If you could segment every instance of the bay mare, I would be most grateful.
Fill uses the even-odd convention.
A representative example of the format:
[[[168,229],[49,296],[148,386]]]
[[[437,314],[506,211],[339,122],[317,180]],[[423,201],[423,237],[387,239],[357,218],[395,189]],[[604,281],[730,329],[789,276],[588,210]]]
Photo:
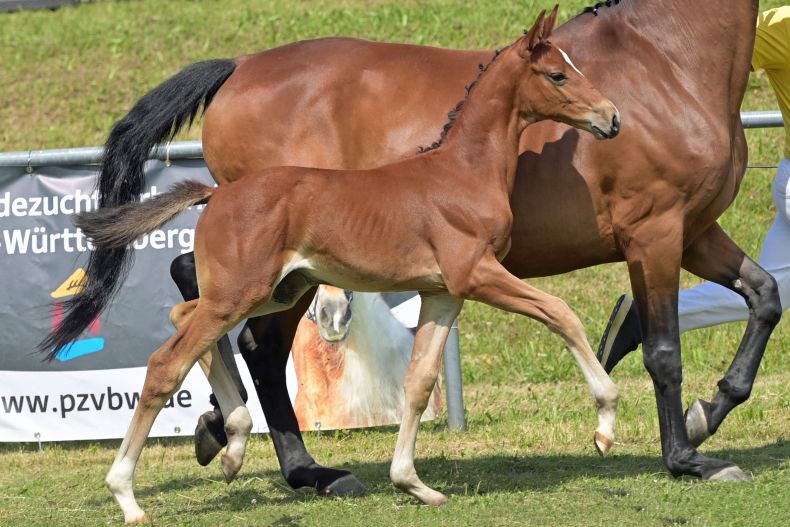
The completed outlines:
[[[695,448],[716,431],[730,411],[748,398],[769,337],[782,314],[775,282],[726,235],[715,221],[736,197],[745,169],[747,150],[739,113],[749,71],[758,7],[757,0],[663,0],[622,0],[582,14],[556,29],[552,38],[617,105],[627,122],[616,141],[601,143],[562,124],[539,122],[522,136],[518,173],[511,201],[514,218],[511,249],[502,264],[521,278],[552,275],[603,263],[626,260],[644,331],[644,361],[655,386],[664,463],[673,475],[742,479],[747,476],[733,465],[700,455]],[[206,162],[219,184],[236,179],[252,167],[286,163],[315,166],[366,167],[375,165],[382,151],[392,160],[412,154],[414,146],[431,144],[431,131],[444,120],[444,109],[462,96],[465,80],[489,52],[460,51],[342,39],[300,42],[240,59],[206,112],[203,137]],[[680,267],[739,293],[750,307],[750,319],[735,357],[710,403],[700,400],[684,418],[681,394],[682,374],[676,304]],[[304,302],[288,312],[250,321],[247,347],[265,347],[268,359],[248,361],[270,427],[274,418],[279,433],[273,437],[284,475],[291,485],[314,484],[322,490],[350,484],[348,475],[317,466],[302,445],[285,387],[284,365]],[[188,255],[174,265],[174,276],[183,284],[193,283]],[[397,112],[370,112],[374,101],[389,99],[401,93]]]
[[[694,447],[716,431],[730,410],[748,398],[769,336],[781,314],[774,280],[742,252],[714,221],[736,196],[745,169],[746,144],[738,114],[748,75],[758,6],[757,0],[662,0],[624,0],[580,15],[555,30],[551,40],[573,55],[574,62],[616,103],[627,121],[617,140],[601,143],[558,123],[537,123],[524,134],[511,206],[514,215],[511,250],[502,264],[521,278],[552,275],[609,262],[626,261],[645,333],[644,358],[655,385],[664,461],[672,474],[708,478],[733,465],[699,455]],[[200,110],[201,102],[210,102],[204,119],[203,140],[206,161],[217,183],[224,184],[263,167],[282,165],[367,168],[413,155],[419,145],[430,145],[450,108],[464,96],[464,86],[490,57],[491,51],[463,51],[335,38],[301,42],[232,60],[204,62],[189,67],[143,97],[111,133],[100,185],[105,205],[134,200],[142,188],[142,167],[150,147],[166,139]],[[703,402],[704,413],[690,413],[691,429],[704,431],[689,439],[684,424],[676,301],[680,267],[737,291],[751,307],[751,318],[734,360],[710,404]],[[355,492],[363,487],[351,474],[317,464],[304,447],[286,388],[285,367],[296,327],[309,302],[306,297],[291,310],[249,320],[239,347],[250,369],[284,475],[291,487],[312,486],[322,493]],[[187,255],[175,261],[171,270],[187,300],[198,297],[193,259]],[[203,423],[223,429],[219,413],[205,415],[197,432],[205,431]],[[398,99],[397,111],[381,108],[377,101]],[[93,319],[84,319],[67,330],[74,336]],[[104,297],[99,290],[85,296],[85,304]],[[112,258],[112,251],[99,251],[97,261]]]
[[[208,202],[195,231],[195,254],[201,298],[175,306],[170,316],[178,331],[151,356],[139,402],[126,435],[106,480],[128,523],[148,523],[148,518],[135,501],[133,486],[135,468],[154,419],[199,359],[225,417],[228,446],[221,463],[226,482],[232,481],[241,467],[252,420],[218,352],[216,341],[243,319],[288,309],[318,283],[332,283],[347,289],[378,291],[418,290],[422,305],[410,364],[404,382],[406,401],[390,472],[394,485],[429,505],[439,505],[448,499],[419,480],[413,463],[418,424],[435,386],[448,333],[466,298],[537,319],[562,336],[572,352],[591,366],[587,382],[611,383],[592,353],[580,321],[563,301],[533,288],[508,272],[500,263],[509,250],[512,221],[509,200],[515,181],[521,132],[530,124],[552,118],[587,131],[599,139],[615,138],[619,131],[619,111],[573,65],[567,55],[548,40],[557,15],[557,7],[547,19],[543,11],[527,34],[496,56],[475,82],[455,120],[442,137],[442,145],[425,154],[374,169],[359,171],[280,167],[257,171],[233,183],[214,188],[193,180],[179,183],[171,191],[141,203],[129,203],[77,215],[75,222],[98,248],[123,249],[195,204]],[[51,340],[62,338],[56,329]]]

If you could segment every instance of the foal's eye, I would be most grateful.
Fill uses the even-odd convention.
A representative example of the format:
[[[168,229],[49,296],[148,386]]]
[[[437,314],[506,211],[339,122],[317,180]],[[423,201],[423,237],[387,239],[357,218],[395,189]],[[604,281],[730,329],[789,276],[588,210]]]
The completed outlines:
[[[564,73],[560,72],[556,72],[554,73],[549,73],[548,75],[551,80],[556,83],[560,83],[568,79],[567,78],[567,77]]]

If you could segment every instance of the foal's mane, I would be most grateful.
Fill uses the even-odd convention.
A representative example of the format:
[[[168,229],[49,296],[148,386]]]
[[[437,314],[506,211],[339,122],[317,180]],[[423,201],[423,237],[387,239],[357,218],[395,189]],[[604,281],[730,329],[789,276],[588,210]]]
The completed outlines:
[[[470,84],[465,86],[465,95],[448,114],[448,119],[441,132],[439,139],[426,148],[422,146],[418,147],[418,153],[425,153],[439,148],[443,143],[448,133],[453,126],[471,92],[488,69],[508,47],[496,50],[491,60],[486,64],[479,64],[479,72],[476,78]]]

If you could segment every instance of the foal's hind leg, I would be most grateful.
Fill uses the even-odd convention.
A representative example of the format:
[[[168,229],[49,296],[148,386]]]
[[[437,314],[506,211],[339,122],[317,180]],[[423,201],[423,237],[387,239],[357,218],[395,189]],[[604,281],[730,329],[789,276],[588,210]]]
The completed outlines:
[[[390,477],[396,487],[416,497],[427,505],[441,505],[447,501],[447,497],[425,485],[418,476],[414,467],[415,443],[420,420],[435,386],[442,362],[442,354],[451,326],[461,309],[464,301],[447,294],[423,295],[418,327],[411,359],[404,382],[406,397],[398,438],[390,470]]]
[[[749,319],[746,330],[735,357],[725,376],[718,383],[719,390],[712,402],[697,399],[686,412],[686,425],[690,441],[695,447],[714,434],[729,412],[749,397],[770,335],[780,319],[782,310],[777,285],[773,277],[746,256],[743,251],[715,224],[683,252],[683,267],[703,278],[720,284],[743,296],[749,309]]]
[[[218,405],[222,412],[221,416],[226,416],[224,420],[224,435],[226,439],[227,449],[221,460],[222,473],[229,484],[235,477],[242,465],[247,441],[252,425],[251,417],[238,390],[231,374],[226,367],[220,352],[216,344],[211,344],[209,353],[204,354],[200,359],[200,364],[212,388]],[[183,304],[171,310],[170,319],[177,328],[182,326],[191,312],[190,308],[184,309]]]
[[[468,276],[463,277],[462,283],[454,284],[458,289],[457,294],[462,297],[483,302],[497,308],[527,316],[541,322],[554,332],[562,336],[580,367],[596,402],[598,415],[598,426],[594,435],[594,444],[600,454],[605,455],[612,446],[614,439],[614,429],[618,399],[618,391],[596,358],[588,342],[583,326],[573,311],[560,299],[532,287],[511,274],[491,255],[481,260]]]
[[[209,400],[214,408],[200,416],[195,432],[195,450],[197,459],[200,465],[206,466],[227,443],[227,438],[225,434],[223,418],[214,393]],[[185,301],[195,300],[199,297],[194,252],[190,252],[175,258],[171,264],[170,273],[180,292]],[[220,354],[244,402],[248,399],[247,394],[237,367],[228,335],[223,335],[217,343]]]
[[[149,519],[135,501],[132,485],[135,468],[145,442],[156,417],[166,402],[178,388],[194,363],[228,330],[223,321],[228,319],[218,315],[212,308],[193,302],[188,305],[178,305],[187,312],[194,307],[192,315],[185,315],[183,324],[166,343],[150,356],[144,386],[135,412],[118,454],[106,478],[106,483],[123,511],[126,523],[145,523]]]

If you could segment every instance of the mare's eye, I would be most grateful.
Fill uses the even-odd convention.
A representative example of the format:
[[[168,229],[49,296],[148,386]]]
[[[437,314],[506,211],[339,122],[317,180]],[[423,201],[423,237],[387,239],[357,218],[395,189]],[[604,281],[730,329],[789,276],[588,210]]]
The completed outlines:
[[[556,83],[559,83],[564,81],[567,80],[567,76],[564,73],[558,72],[554,73],[549,73],[548,75],[551,80]]]

